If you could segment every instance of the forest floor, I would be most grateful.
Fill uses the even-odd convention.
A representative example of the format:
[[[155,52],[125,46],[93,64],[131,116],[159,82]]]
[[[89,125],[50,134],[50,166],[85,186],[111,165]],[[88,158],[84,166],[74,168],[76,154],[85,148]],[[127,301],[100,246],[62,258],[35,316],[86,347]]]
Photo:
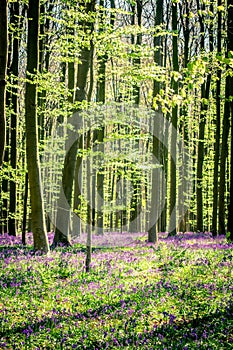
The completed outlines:
[[[185,350],[202,349],[233,349],[233,245],[228,244],[223,236],[214,240],[209,233],[193,233],[179,234],[175,237],[167,239],[164,234],[160,234],[160,240],[157,246],[146,242],[146,234],[110,233],[102,236],[93,236],[94,248],[90,273],[85,272],[85,260],[84,237],[75,239],[73,246],[68,248],[60,247],[46,256],[34,255],[30,244],[32,240],[31,233],[28,237],[29,247],[23,247],[20,243],[20,238],[11,237],[5,234],[0,236],[0,349],[86,349],[90,350],[117,349],[181,349]],[[48,238],[52,241],[52,233]]]

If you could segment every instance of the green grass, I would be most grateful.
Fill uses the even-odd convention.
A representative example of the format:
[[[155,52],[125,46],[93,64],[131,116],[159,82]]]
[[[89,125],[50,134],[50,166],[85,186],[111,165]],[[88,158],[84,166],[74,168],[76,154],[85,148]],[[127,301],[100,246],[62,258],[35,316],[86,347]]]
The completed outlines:
[[[194,247],[198,240],[180,241],[176,239],[170,241],[162,240],[157,247],[141,242],[126,248],[114,248],[96,249],[93,253],[91,273],[87,274],[84,268],[85,254],[79,244],[67,249],[61,248],[47,256],[36,256],[21,247],[1,247],[0,302],[0,349],[146,349],[233,349],[233,307],[232,303],[233,291],[233,255],[232,246],[206,247],[205,237],[198,237],[200,247]]]

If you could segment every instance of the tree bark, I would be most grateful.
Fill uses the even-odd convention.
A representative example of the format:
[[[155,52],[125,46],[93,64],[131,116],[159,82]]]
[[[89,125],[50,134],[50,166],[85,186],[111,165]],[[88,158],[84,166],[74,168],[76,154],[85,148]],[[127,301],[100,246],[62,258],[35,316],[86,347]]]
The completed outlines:
[[[209,73],[207,77],[206,83],[203,83],[201,87],[201,103],[199,125],[199,129],[197,159],[197,172],[196,193],[197,215],[197,230],[202,232],[204,230],[203,219],[203,174],[204,152],[205,126],[206,124],[206,115],[208,108],[208,104],[207,102],[209,98],[211,78],[211,73]],[[200,47],[203,52],[205,47],[204,28],[204,23],[203,18],[200,12],[199,16],[201,36],[201,45]],[[210,36],[210,52],[214,51],[213,50],[213,44],[211,41],[211,34]],[[198,0],[197,5],[198,11],[200,11],[200,5]],[[201,10],[205,11],[205,6],[203,3]]]
[[[8,45],[8,0],[1,0],[0,3],[0,168],[3,161],[4,155],[6,136],[6,79],[7,67]]]
[[[176,235],[176,212],[177,190],[177,173],[176,169],[177,139],[177,131],[178,111],[178,107],[177,105],[172,108],[172,115],[171,122],[172,126],[171,139],[171,150],[170,173],[170,215],[169,220],[170,218],[169,229],[169,236],[173,236]],[[178,53],[178,49],[177,26],[177,16],[178,18],[177,9],[177,3],[172,3],[172,29],[174,33],[172,41],[173,43],[173,55],[172,53],[173,68],[174,72],[179,72]],[[172,84],[174,94],[178,94],[178,84],[177,79],[173,79]]]
[[[25,177],[25,182],[24,187],[25,185],[24,194],[23,212],[22,233],[22,244],[25,245],[26,245],[26,232],[27,214],[27,210],[28,192],[28,172],[26,172]]]
[[[229,74],[227,78],[226,84],[229,84],[229,89],[230,95],[228,100],[231,124],[231,152],[230,165],[231,169],[230,182],[230,200],[228,208],[228,222],[229,240],[233,241],[233,81],[232,68],[228,67],[230,70],[231,74]],[[227,34],[228,55],[232,57],[233,47],[233,0],[228,0],[227,4],[228,8]]]
[[[216,118],[215,122],[216,126],[215,136],[214,153],[214,172],[213,185],[214,183],[213,190],[213,202],[212,223],[212,232],[213,236],[217,236],[217,223],[218,201],[219,179],[219,164],[220,144],[221,110],[221,69],[218,69],[217,73],[216,90]],[[218,10],[218,23],[217,46],[217,50],[220,55],[222,50],[221,46],[222,26],[222,12]],[[218,6],[222,5],[222,0],[218,0]]]
[[[46,253],[49,251],[48,237],[46,231],[42,193],[42,188],[40,166],[39,160],[38,143],[37,105],[37,87],[33,79],[34,74],[37,72],[38,68],[39,24],[39,16],[40,0],[29,0],[28,11],[28,22],[27,59],[27,77],[25,99],[25,111],[26,133],[26,148],[28,171],[31,198],[32,220],[32,227],[34,243],[34,250]]]
[[[86,186],[87,196],[87,226],[86,224],[87,230],[86,253],[85,266],[86,272],[90,271],[91,258],[92,252],[92,238],[91,225],[92,221],[91,200],[91,168],[90,153],[87,157],[86,166],[86,180],[87,188]],[[89,126],[88,129],[86,137],[86,149],[88,153],[89,153],[91,145],[91,132]]]
[[[132,182],[133,189],[132,192],[132,197],[130,207],[130,213],[129,232],[138,232],[138,221],[137,219],[141,209],[141,201],[140,194],[139,190],[141,186],[141,180],[136,173]],[[141,58],[140,47],[142,43],[142,34],[137,32],[136,41],[136,49],[134,53],[136,56],[132,61],[133,66],[136,71],[141,69]],[[132,13],[133,11],[132,20],[132,25],[135,25],[135,12],[137,12],[137,24],[139,28],[141,28],[142,22],[142,1],[136,0],[136,7],[132,4]],[[138,82],[133,85],[133,101],[136,106],[139,106],[140,100],[140,86]],[[134,45],[135,40],[133,34],[131,41]],[[139,142],[136,146],[139,147]]]
[[[18,107],[18,80],[16,80],[13,85],[12,90],[12,105],[13,113],[11,113],[11,143],[10,156],[11,166],[14,171],[16,171],[17,165],[17,129]],[[9,221],[8,226],[10,235],[16,236],[17,232],[16,219],[15,214],[16,216],[16,183],[13,178],[10,182],[10,193],[9,216]],[[13,46],[12,44],[13,52],[12,57],[11,72],[13,75],[13,79],[17,79],[19,71],[19,33],[15,34],[17,35],[13,35]],[[11,16],[12,20],[12,24],[15,28],[19,30],[19,24],[20,26],[19,17],[19,3],[12,3],[12,11]]]
[[[190,175],[188,169],[189,169],[189,165],[184,152],[188,149],[189,141],[190,143],[189,136],[187,125],[188,115],[188,105],[181,107],[180,119],[181,119],[179,128],[183,138],[184,149],[182,151],[181,157],[182,161],[182,165],[179,170],[178,200],[179,202],[179,226],[178,231],[183,232],[188,231],[189,211],[186,205],[186,199],[188,194],[189,188],[188,190],[186,180]],[[190,30],[191,32],[190,23],[190,1],[185,0],[183,4],[179,3],[181,21],[184,39],[183,67],[185,71],[189,61],[189,50]]]
[[[156,222],[155,223],[155,218],[159,219],[158,218],[157,207],[158,209],[158,202],[160,201],[159,194],[159,169],[152,169],[152,188],[151,192],[152,194],[151,199],[150,220],[150,224],[148,232],[148,241],[153,243],[158,241],[158,226]],[[154,58],[155,63],[159,66],[162,66],[162,36],[154,36],[154,51],[155,49]],[[156,9],[155,26],[161,25],[163,22],[163,0],[156,0]],[[152,146],[154,159],[161,160],[160,157],[161,154],[160,149],[161,145],[157,137],[156,138],[154,134],[153,139],[153,144]],[[154,81],[153,90],[153,99],[159,94],[161,86],[161,82]],[[153,124],[153,130],[157,129],[157,130],[161,131],[162,125],[158,125],[158,120],[154,115]],[[161,108],[159,108],[159,112],[161,112]]]
[[[229,100],[231,92],[230,89],[231,80],[229,74],[226,78],[225,93],[225,101],[224,110],[223,123],[222,140],[221,144],[220,163],[220,168],[219,191],[219,228],[218,230],[219,234],[226,234],[226,224],[225,220],[226,216],[225,212],[226,208],[225,198],[226,184],[226,162],[228,155],[229,147],[228,143],[229,143],[228,137],[229,139],[230,121],[230,102]]]

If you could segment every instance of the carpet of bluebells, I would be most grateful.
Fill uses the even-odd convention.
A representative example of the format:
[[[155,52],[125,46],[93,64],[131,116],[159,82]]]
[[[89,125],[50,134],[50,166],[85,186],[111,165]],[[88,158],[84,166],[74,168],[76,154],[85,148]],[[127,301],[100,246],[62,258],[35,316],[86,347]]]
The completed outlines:
[[[228,244],[224,236],[213,239],[209,233],[194,233],[179,234],[175,237],[169,239],[162,233],[158,245],[147,243],[145,234],[112,233],[93,237],[93,254],[90,274],[85,273],[85,237],[74,240],[72,247],[66,248],[61,246],[47,256],[34,254],[32,248],[32,236],[28,234],[28,247],[23,247],[20,243],[20,237],[15,238],[7,235],[0,235],[0,349],[87,349],[91,350],[116,349],[181,349],[185,350],[202,349],[233,349],[233,244]],[[49,234],[50,243],[53,235]]]

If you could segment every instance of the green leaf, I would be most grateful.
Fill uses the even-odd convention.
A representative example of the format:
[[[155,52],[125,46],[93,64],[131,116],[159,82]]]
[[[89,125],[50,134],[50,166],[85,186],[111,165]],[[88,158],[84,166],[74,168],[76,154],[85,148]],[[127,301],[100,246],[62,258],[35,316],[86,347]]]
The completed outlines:
[[[217,7],[217,9],[220,13],[221,12],[225,11],[225,7],[222,5],[221,5]]]

